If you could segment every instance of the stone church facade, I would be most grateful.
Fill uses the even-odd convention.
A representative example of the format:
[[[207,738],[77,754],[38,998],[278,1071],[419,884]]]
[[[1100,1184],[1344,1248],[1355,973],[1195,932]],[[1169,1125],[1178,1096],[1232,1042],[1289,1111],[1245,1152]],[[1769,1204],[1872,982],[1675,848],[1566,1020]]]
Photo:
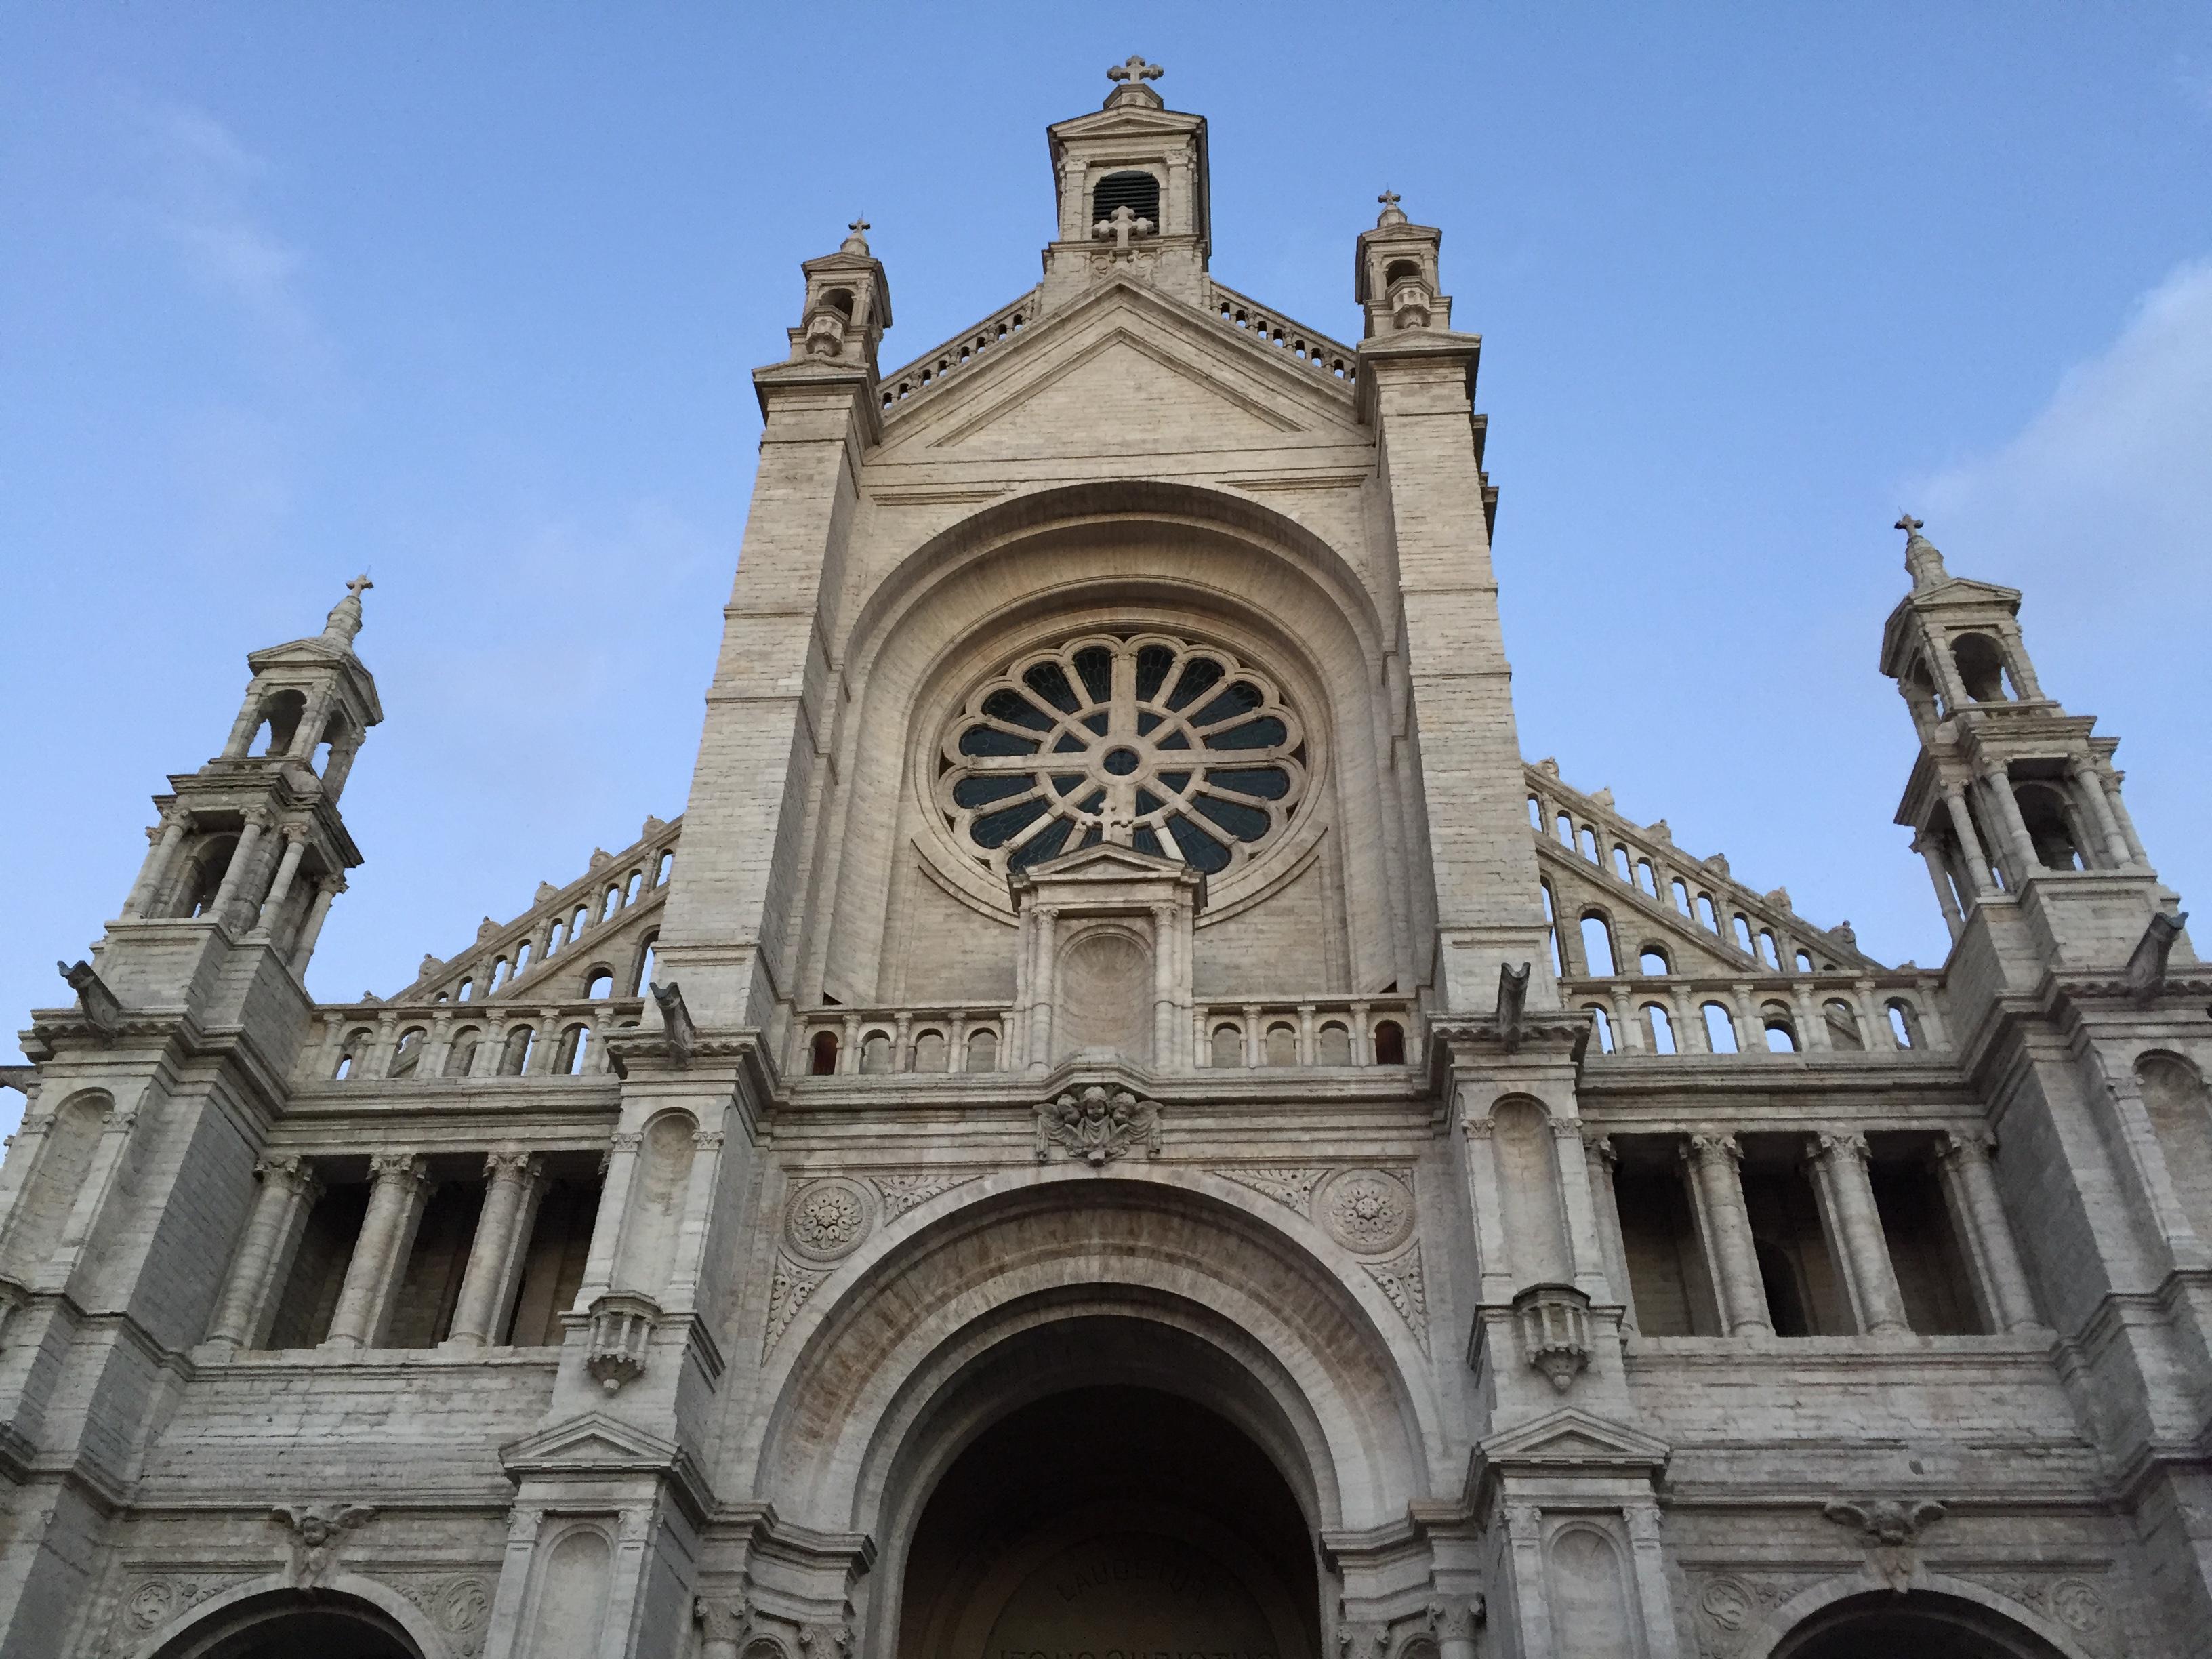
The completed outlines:
[[[1100,109],[1049,129],[1059,223],[1039,286],[899,371],[878,372],[890,289],[864,231],[810,262],[787,356],[754,374],[765,420],[758,474],[687,811],[452,949],[389,997],[319,1005],[301,976],[353,865],[342,788],[380,714],[357,582],[317,635],[264,651],[222,752],[170,781],[138,882],[27,1037],[28,1112],[0,1175],[0,1650],[8,1659],[1812,1659],[1883,1652],[2106,1658],[2212,1654],[2212,987],[2127,815],[2112,739],[2039,687],[2009,589],[1954,576],[1908,516],[1904,592],[1880,646],[1923,744],[1899,805],[1954,937],[1942,969],[1895,969],[1520,752],[1495,596],[1476,336],[1455,329],[1434,230],[1384,203],[1354,251],[1357,346],[1311,331],[1211,276],[1206,132],[1132,59]]]

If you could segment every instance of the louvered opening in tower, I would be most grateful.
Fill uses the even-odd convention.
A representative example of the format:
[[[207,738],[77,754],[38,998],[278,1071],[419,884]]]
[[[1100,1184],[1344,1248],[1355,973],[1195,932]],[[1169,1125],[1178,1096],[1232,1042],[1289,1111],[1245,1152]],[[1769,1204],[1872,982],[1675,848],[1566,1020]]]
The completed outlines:
[[[1139,171],[1127,171],[1113,173],[1100,180],[1094,189],[1094,222],[1109,220],[1117,209],[1127,205],[1136,217],[1151,221],[1156,230],[1159,224],[1159,182],[1152,173]]]

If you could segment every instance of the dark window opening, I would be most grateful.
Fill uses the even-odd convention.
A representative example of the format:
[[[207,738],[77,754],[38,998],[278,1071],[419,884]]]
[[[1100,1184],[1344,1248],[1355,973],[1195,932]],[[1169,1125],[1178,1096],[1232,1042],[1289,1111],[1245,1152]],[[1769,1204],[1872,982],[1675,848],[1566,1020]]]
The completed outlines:
[[[1108,175],[1098,182],[1093,191],[1093,222],[1110,220],[1116,209],[1127,205],[1136,217],[1151,221],[1156,229],[1159,224],[1160,184],[1155,176],[1146,171],[1124,171]]]
[[[1375,1027],[1375,1059],[1377,1065],[1402,1065],[1406,1063],[1405,1038],[1403,1028],[1396,1021],[1384,1020]]]
[[[1616,1170],[1613,1186],[1638,1328],[1650,1337],[1722,1334],[1719,1315],[1682,1175],[1674,1165],[1625,1159]]]
[[[328,1185],[310,1212],[265,1344],[271,1349],[302,1348],[318,1346],[327,1335],[345,1274],[365,1217],[369,1189],[365,1182]]]
[[[833,1075],[836,1073],[839,1050],[839,1039],[836,1033],[825,1030],[817,1033],[811,1042],[810,1052],[810,1074],[819,1076]]]
[[[1869,1177],[1882,1231],[1910,1328],[1920,1334],[1979,1334],[1988,1330],[1975,1310],[1966,1263],[1935,1169],[1923,1160],[1876,1158],[1869,1166]]]
[[[513,1312],[499,1340],[515,1346],[557,1346],[565,1332],[561,1316],[570,1309],[580,1287],[602,1192],[599,1179],[580,1171],[572,1176],[550,1179],[538,1203]]]

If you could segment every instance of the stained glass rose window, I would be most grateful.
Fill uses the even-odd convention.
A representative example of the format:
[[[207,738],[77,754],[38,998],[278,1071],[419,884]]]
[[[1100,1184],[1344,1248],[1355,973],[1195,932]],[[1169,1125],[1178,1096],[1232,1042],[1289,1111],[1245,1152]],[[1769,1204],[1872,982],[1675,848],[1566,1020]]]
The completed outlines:
[[[1086,635],[1051,651],[1029,654],[975,690],[942,741],[935,794],[957,837],[979,861],[1001,872],[1018,869],[1110,839],[1215,873],[1237,866],[1283,830],[1302,804],[1307,779],[1304,732],[1274,680],[1219,647],[1149,633],[1128,636]]]

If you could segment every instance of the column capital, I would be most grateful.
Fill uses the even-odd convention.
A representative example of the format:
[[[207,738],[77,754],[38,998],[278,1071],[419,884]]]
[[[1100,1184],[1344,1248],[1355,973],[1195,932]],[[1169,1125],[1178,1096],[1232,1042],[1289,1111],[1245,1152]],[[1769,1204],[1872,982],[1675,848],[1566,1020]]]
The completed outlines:
[[[275,815],[270,808],[258,805],[246,807],[240,816],[246,827],[265,831],[275,824]]]
[[[1962,1131],[1946,1131],[1938,1137],[1937,1148],[1938,1157],[1947,1161],[1987,1162],[1997,1149],[1997,1140],[1993,1133],[1986,1128],[1973,1128]]]
[[[1610,1136],[1600,1135],[1585,1140],[1584,1148],[1586,1158],[1591,1163],[1601,1166],[1609,1173],[1617,1167],[1620,1157]]]
[[[1815,1158],[1833,1158],[1847,1156],[1863,1164],[1868,1160],[1869,1153],[1866,1137],[1862,1133],[1851,1131],[1820,1131],[1809,1136],[1810,1150]]]
[[[743,1595],[725,1597],[696,1596],[692,1615],[706,1642],[735,1644],[747,1633],[751,1623],[751,1611],[747,1600]]]
[[[642,1147],[643,1133],[617,1132],[609,1137],[609,1151],[614,1152],[635,1152]]]
[[[1481,1597],[1440,1599],[1431,1601],[1425,1610],[1429,1629],[1443,1641],[1474,1642],[1477,1627],[1484,1622],[1484,1604]]]
[[[427,1161],[418,1155],[411,1152],[372,1153],[368,1160],[369,1175],[372,1183],[411,1181],[420,1184],[427,1184]]]
[[[1551,1132],[1556,1139],[1563,1143],[1571,1141],[1581,1144],[1584,1135],[1584,1125],[1579,1118],[1554,1115],[1549,1120]]]
[[[535,1153],[521,1150],[491,1152],[485,1156],[484,1174],[489,1181],[522,1182],[535,1179],[542,1171],[542,1162]]]
[[[720,1151],[725,1143],[725,1133],[720,1130],[709,1131],[702,1129],[695,1133],[692,1138],[693,1147],[701,1151]]]
[[[258,1158],[254,1172],[265,1187],[289,1188],[295,1193],[308,1193],[319,1189],[321,1184],[310,1160],[298,1154]]]
[[[312,832],[310,826],[303,823],[294,822],[283,824],[280,829],[280,835],[286,842],[294,845],[302,845],[309,840]]]
[[[1710,1131],[1692,1133],[1687,1137],[1680,1156],[1686,1161],[1705,1165],[1722,1158],[1740,1162],[1744,1155],[1734,1133]]]

